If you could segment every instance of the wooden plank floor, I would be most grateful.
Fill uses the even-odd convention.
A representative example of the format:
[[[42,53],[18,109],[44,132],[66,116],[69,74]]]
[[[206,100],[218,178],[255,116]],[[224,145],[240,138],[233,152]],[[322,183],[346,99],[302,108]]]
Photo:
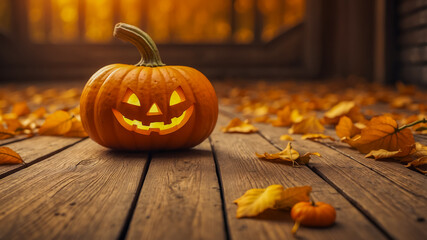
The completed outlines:
[[[247,240],[254,239],[427,239],[427,177],[404,167],[401,163],[367,160],[363,155],[339,142],[312,142],[295,135],[293,146],[300,152],[319,152],[323,157],[314,157],[309,165],[295,168],[286,165],[258,160],[254,152],[274,152],[285,148],[285,142],[279,140],[279,136],[287,132],[287,128],[277,128],[264,124],[257,124],[261,132],[252,134],[224,134],[219,130],[238,114],[225,106],[221,106],[217,127],[209,139],[193,149],[167,152],[141,153],[118,152],[106,149],[87,139],[38,136],[26,139],[20,137],[0,142],[1,146],[7,146],[17,151],[25,161],[26,165],[0,166],[0,239],[217,239]],[[337,220],[335,226],[328,228],[301,228],[296,238],[291,235],[292,221],[287,211],[268,211],[255,218],[235,218],[237,206],[232,202],[250,188],[264,188],[272,184],[280,184],[286,187],[309,185],[313,188],[312,196],[315,201],[325,201],[337,208]],[[416,140],[427,144],[426,138],[421,137]],[[335,135],[334,131],[329,129],[326,134]]]

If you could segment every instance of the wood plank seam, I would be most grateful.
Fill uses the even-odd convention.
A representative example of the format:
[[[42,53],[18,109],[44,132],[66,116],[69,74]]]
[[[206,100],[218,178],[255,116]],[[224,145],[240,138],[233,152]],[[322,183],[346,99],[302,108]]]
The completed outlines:
[[[18,142],[32,138],[30,137],[25,137],[19,138],[22,136],[16,136],[16,137],[9,139],[2,140],[2,143],[1,141],[0,146],[8,145],[9,144]]]
[[[332,149],[341,154],[349,158],[374,172],[390,181],[394,185],[403,190],[404,191],[408,192],[408,193],[420,198],[427,200],[423,195],[418,194],[415,192],[411,192],[407,189],[397,184],[391,179],[381,172],[372,167],[369,166],[359,161],[350,155],[329,144],[325,142],[317,142]]]
[[[230,233],[226,207],[225,201],[223,184],[222,179],[220,168],[217,158],[214,145],[212,142],[212,140],[211,137],[208,138],[211,149],[215,165],[215,169],[218,181],[221,203],[222,214],[224,221],[224,226],[226,237],[227,240],[231,240],[231,235]]]
[[[352,198],[342,190],[323,174],[314,167],[315,166],[305,165],[308,168],[327,183],[346,199],[350,204],[354,207],[370,222],[387,238],[389,239],[393,239],[393,237],[384,229],[378,224],[377,224],[372,216],[360,205]],[[269,139],[259,131],[256,133],[259,135],[267,141],[273,146],[279,150],[282,151],[283,149]]]
[[[1,174],[0,175],[0,179],[1,179],[8,176],[21,170],[29,167],[33,165],[51,157],[73,146],[87,139],[88,138],[83,138],[71,144],[56,150],[40,157],[28,163],[25,162],[25,158],[24,160],[24,164],[20,166],[19,167],[3,173]]]
[[[127,216],[125,222],[121,231],[118,240],[122,240],[126,239],[127,234],[134,214],[143,186],[144,183],[148,172],[152,157],[151,151],[148,155],[146,164],[145,165],[141,175],[140,181],[137,188],[134,199],[133,199]]]

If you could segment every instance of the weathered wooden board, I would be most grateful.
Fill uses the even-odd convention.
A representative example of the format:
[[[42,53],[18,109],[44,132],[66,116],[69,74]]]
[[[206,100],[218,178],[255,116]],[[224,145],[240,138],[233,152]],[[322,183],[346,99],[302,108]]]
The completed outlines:
[[[39,161],[55,154],[65,149],[82,140],[81,138],[70,138],[51,136],[37,136],[23,141],[11,143],[5,146],[10,148],[17,152],[22,158],[25,164],[13,165],[0,165],[0,178],[4,177],[19,170],[29,166]]]
[[[348,199],[390,236],[397,239],[424,239],[427,235],[427,203],[426,205],[427,196],[423,194],[424,189],[416,193],[396,184],[396,183],[383,175],[379,174],[379,166],[378,171],[374,171],[369,167],[360,163],[349,157],[328,147],[318,143],[307,140],[301,140],[300,136],[294,135],[293,147],[302,152],[315,151],[320,153],[323,156],[314,160],[309,164],[310,168],[336,188]],[[279,128],[264,124],[256,124],[260,129],[260,134],[274,144],[282,149],[286,146],[286,142],[280,141],[280,136],[287,133],[287,128]],[[427,180],[419,178],[420,183],[413,182],[414,186],[413,190],[426,186]],[[222,111],[230,115],[235,114],[223,108]],[[403,171],[407,172],[411,171],[402,167]]]
[[[51,157],[0,180],[0,239],[118,239],[125,224],[140,183],[146,163],[147,155],[139,153],[128,153],[111,151],[98,145],[91,140],[87,139]]]
[[[221,199],[218,180],[216,174],[214,159],[208,139],[200,145],[190,150],[157,153],[153,153],[148,171],[132,220],[127,236],[127,239],[200,239],[210,239],[215,240],[226,239],[224,221],[222,212]]]
[[[13,138],[4,139],[0,140],[0,146],[3,146],[10,143],[21,141],[27,139],[28,139],[28,137],[24,135],[18,135],[20,136],[11,137]]]
[[[280,211],[270,211],[256,218],[237,219],[235,216],[237,208],[233,201],[252,188],[264,188],[272,184],[280,184],[286,187],[309,185],[313,188],[312,198],[316,201],[324,201],[332,204],[337,210],[337,222],[333,228],[301,228],[297,235],[302,239],[382,239],[386,237],[349,202],[336,190],[320,177],[306,166],[296,168],[286,165],[259,160],[255,155],[255,152],[277,152],[277,148],[256,133],[247,135],[243,134],[225,134],[220,131],[221,126],[225,126],[230,119],[222,114],[220,114],[217,127],[211,137],[220,171],[230,235],[232,239],[292,239],[291,230],[293,223],[288,212]]]

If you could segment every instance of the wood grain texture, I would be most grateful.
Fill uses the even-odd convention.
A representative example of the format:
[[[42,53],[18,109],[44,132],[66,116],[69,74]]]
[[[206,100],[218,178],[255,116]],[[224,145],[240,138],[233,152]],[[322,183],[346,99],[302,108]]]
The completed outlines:
[[[255,156],[255,152],[261,153],[266,152],[277,152],[277,148],[257,134],[225,134],[220,131],[221,126],[225,126],[230,119],[221,114],[216,128],[211,136],[222,178],[224,198],[231,239],[292,239],[291,229],[293,224],[288,211],[269,211],[256,218],[250,218],[239,219],[235,218],[237,206],[232,202],[251,188],[264,188],[273,184],[280,184],[286,187],[309,185],[313,188],[312,198],[316,201],[324,201],[333,205],[337,210],[337,221],[334,227],[328,228],[302,228],[298,233],[299,238],[304,239],[382,239],[386,237],[342,196],[338,192],[306,166],[295,168],[287,165],[260,160]]]
[[[379,173],[381,167],[377,166],[378,171],[373,171],[372,167],[364,165],[345,155],[319,143],[307,140],[301,140],[300,135],[292,135],[295,140],[292,146],[300,152],[316,151],[320,153],[323,157],[314,159],[308,166],[337,188],[352,202],[393,238],[398,239],[425,239],[427,235],[427,208],[425,190],[420,190],[426,185],[426,181],[419,178],[406,185],[411,186],[412,191],[395,183],[404,181],[394,181]],[[260,133],[271,142],[283,149],[285,148],[287,143],[279,140],[280,136],[288,132],[288,128],[279,128],[264,124],[256,124],[260,129]],[[222,111],[230,115],[235,114],[223,107]],[[407,174],[411,170],[405,169]],[[400,172],[395,174],[401,175],[404,173]],[[422,183],[415,183],[418,179]],[[370,158],[365,160],[372,161]],[[393,171],[390,169],[386,171]]]
[[[23,141],[16,142],[5,145],[18,153],[22,158],[25,164],[13,165],[0,165],[0,178],[4,177],[14,172],[26,167],[31,164],[54,154],[82,140],[81,138],[70,138],[51,136],[36,136]]]
[[[28,139],[28,137],[24,135],[19,135],[12,138],[4,139],[2,139],[0,141],[0,146],[1,146],[15,142],[21,141],[27,139]]]
[[[184,239],[226,239],[218,180],[216,176],[215,164],[209,143],[207,139],[201,144],[193,149],[160,153],[153,153],[152,158],[127,236],[127,239]]]
[[[0,180],[0,239],[117,239],[122,229],[138,187],[146,161],[147,156],[140,153],[115,152],[100,146],[88,139],[51,157]]]

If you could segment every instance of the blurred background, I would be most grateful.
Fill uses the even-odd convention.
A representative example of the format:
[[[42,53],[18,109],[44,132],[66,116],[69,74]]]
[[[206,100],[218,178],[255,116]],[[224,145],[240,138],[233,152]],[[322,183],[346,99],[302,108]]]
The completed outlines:
[[[2,82],[80,79],[85,81],[100,67],[113,63],[136,63],[139,59],[138,51],[130,44],[114,39],[112,33],[115,23],[122,22],[136,25],[151,35],[158,45],[163,61],[169,65],[185,65],[195,67],[213,79],[241,78],[246,79],[322,78],[357,76],[379,83],[393,83],[400,81],[427,86],[427,0],[217,0],[213,1],[195,0],[0,0],[0,76]]]

